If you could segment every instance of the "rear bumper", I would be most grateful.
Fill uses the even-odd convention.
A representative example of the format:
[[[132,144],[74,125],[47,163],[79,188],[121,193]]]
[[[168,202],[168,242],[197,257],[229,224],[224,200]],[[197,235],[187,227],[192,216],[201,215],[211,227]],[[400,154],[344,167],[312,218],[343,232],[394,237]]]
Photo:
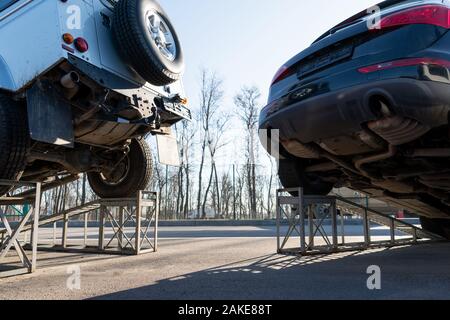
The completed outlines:
[[[182,104],[176,96],[172,97],[168,95],[161,95],[159,92],[151,90],[138,83],[132,82],[105,69],[100,68],[69,54],[69,62],[78,70],[89,77],[92,81],[96,82],[99,86],[109,89],[129,98],[130,102],[130,107],[134,107],[141,112],[143,121],[139,123],[146,124],[146,119],[152,116],[151,108],[156,98],[161,101],[159,113],[164,116],[162,120],[167,120],[168,123],[173,124],[182,120],[192,120],[192,115],[190,110]]]
[[[439,82],[415,80],[415,79],[400,78],[388,80],[376,81],[328,93],[298,102],[294,102],[278,110],[281,101],[276,101],[262,110],[260,118],[260,129],[279,129],[281,139],[295,139],[303,143],[311,143],[320,140],[361,131],[363,124],[377,119],[376,115],[372,112],[369,103],[371,97],[380,95],[389,101],[394,112],[398,115],[416,120],[432,128],[447,124],[450,111],[450,84]]]

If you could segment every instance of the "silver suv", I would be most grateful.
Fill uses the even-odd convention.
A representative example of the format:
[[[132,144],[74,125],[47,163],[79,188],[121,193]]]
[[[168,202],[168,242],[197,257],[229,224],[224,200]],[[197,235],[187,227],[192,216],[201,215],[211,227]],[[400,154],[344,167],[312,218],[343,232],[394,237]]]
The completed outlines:
[[[171,126],[182,120],[191,118],[180,80],[184,65],[180,42],[172,24],[159,4],[152,0],[0,0],[0,143],[0,179],[36,181],[46,181],[56,176],[87,173],[92,189],[102,198],[126,197],[146,188],[152,175],[152,155],[144,137],[149,134],[166,136],[171,135]],[[6,194],[9,190],[0,186],[0,195]]]

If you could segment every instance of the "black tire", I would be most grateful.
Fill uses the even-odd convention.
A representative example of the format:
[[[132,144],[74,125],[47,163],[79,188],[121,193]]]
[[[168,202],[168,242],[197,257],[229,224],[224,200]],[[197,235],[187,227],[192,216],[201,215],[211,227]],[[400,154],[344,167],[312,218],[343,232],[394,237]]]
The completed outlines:
[[[112,30],[117,47],[122,56],[126,61],[143,79],[156,86],[165,86],[179,80],[184,68],[184,60],[181,45],[175,30],[168,17],[158,3],[152,0],[120,0],[115,6]],[[177,49],[175,59],[172,61],[165,57],[155,43],[149,30],[146,24],[146,13],[150,10],[154,10],[162,19],[169,29],[174,39],[174,43]]]
[[[28,131],[28,123],[26,109],[25,105],[15,101],[6,96],[0,95],[0,179],[18,181],[21,177],[26,166],[26,159],[30,143],[30,139]],[[13,188],[5,186],[0,186],[0,195],[3,196]]]
[[[102,174],[97,172],[88,173],[88,180],[93,191],[101,198],[107,199],[110,198],[116,198],[135,197],[138,191],[146,189],[151,179],[153,171],[153,164],[151,151],[144,139],[134,139],[130,146],[130,152],[125,160],[129,167],[118,183],[110,183],[104,179]]]
[[[329,194],[332,190],[334,186],[333,184],[325,182],[315,177],[309,176],[304,173],[304,164],[301,160],[285,159],[281,159],[279,165],[279,178],[284,188],[298,188],[303,187],[305,195],[317,195],[324,196]],[[299,194],[296,192],[291,193],[295,196]]]
[[[422,226],[424,230],[435,234],[445,238],[445,239],[450,240],[450,220],[444,219],[434,219],[423,217],[420,218],[420,219]]]

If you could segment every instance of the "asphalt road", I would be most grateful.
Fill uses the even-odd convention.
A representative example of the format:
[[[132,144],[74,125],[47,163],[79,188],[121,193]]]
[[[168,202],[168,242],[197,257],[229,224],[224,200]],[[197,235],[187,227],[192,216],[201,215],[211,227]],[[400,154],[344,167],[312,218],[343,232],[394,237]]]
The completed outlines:
[[[40,253],[39,258],[41,268],[36,274],[0,280],[0,299],[195,299],[346,299],[450,299],[450,244],[424,244],[416,246],[362,252],[300,258],[275,254],[275,227],[164,227],[160,230],[160,252],[136,257],[123,257],[71,254]],[[367,268],[374,265],[381,267],[381,290],[368,290],[367,285]],[[67,284],[72,271],[80,268],[80,289],[69,290]],[[361,230],[357,227],[351,227],[349,240],[361,240]],[[388,234],[387,230],[377,228],[375,232],[381,237]],[[79,229],[73,229],[73,233],[79,242],[82,235]],[[43,238],[51,238],[52,230],[44,230]]]

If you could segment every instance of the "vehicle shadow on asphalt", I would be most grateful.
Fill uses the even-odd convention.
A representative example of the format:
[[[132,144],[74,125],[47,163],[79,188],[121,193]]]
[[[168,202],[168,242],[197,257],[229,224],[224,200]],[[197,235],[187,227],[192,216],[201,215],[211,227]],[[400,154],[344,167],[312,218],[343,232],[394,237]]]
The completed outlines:
[[[108,300],[123,300],[134,299],[149,300],[172,299],[194,300],[201,299],[247,300],[251,299],[266,300],[325,299],[450,299],[450,244],[445,243],[427,244],[375,251],[358,252],[306,257],[271,255],[244,261],[237,261],[233,263],[160,281],[156,284],[97,297],[93,299]],[[369,276],[367,272],[368,266],[378,265],[381,269],[382,290],[368,290],[367,283]]]

